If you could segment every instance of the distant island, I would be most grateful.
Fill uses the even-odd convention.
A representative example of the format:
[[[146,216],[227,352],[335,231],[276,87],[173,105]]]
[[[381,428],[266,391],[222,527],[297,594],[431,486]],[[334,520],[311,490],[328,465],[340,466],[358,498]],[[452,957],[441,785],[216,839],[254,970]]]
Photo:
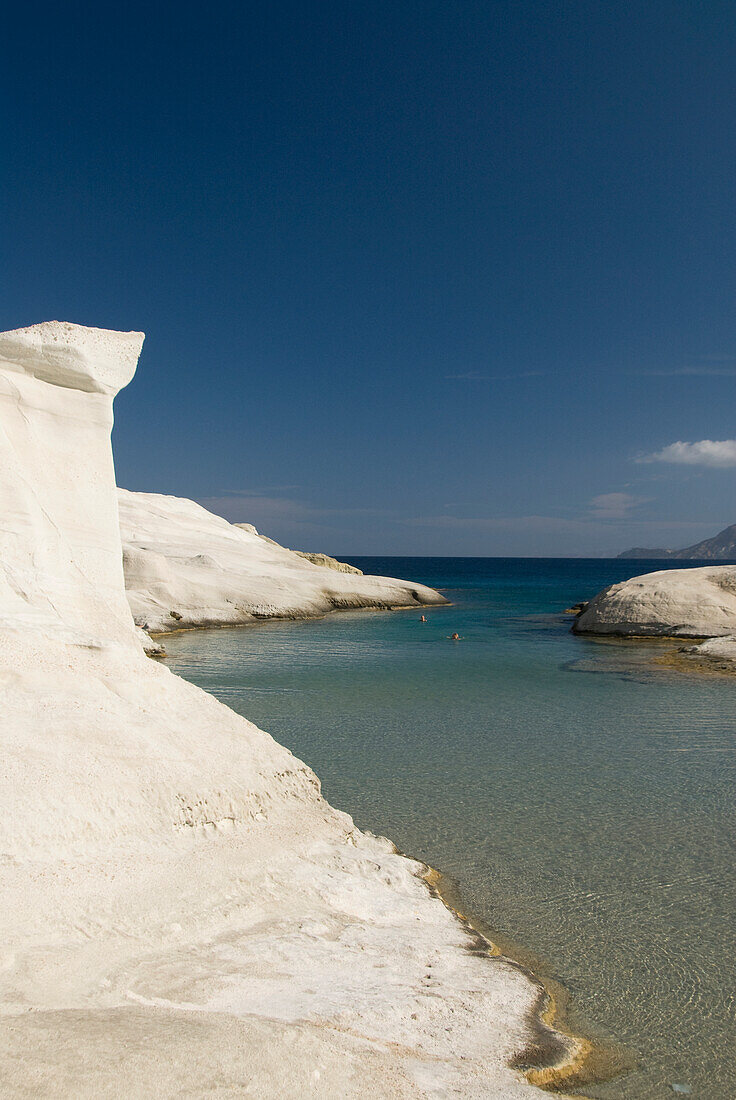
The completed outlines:
[[[727,561],[736,560],[736,524],[732,524],[711,538],[680,550],[643,548],[637,547],[625,551],[617,556],[623,559],[639,559],[718,560]]]

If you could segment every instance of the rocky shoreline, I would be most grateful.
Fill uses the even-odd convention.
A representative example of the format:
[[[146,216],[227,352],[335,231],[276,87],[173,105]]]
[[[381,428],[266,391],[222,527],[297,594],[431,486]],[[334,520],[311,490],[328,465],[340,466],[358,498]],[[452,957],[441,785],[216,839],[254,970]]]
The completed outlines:
[[[284,548],[248,524],[233,524],[185,498],[117,489],[126,594],[135,624],[149,633],[160,634],[183,628],[236,625],[271,618],[307,618],[342,609],[394,609],[399,607],[443,605],[448,601],[435,590],[414,582],[368,575],[325,556],[301,553]]]
[[[661,570],[641,575],[607,587],[590,600],[566,610],[575,616],[571,631],[577,634],[627,638],[687,640],[693,643],[676,650],[679,657],[695,666],[716,668],[720,671],[736,671],[736,566],[707,566],[688,569]]]
[[[126,599],[118,507],[110,440],[113,396],[133,378],[144,336],[50,322],[0,335],[0,484],[6,504],[0,539],[0,681],[3,687],[0,823],[3,965],[0,981],[0,1091],[7,1097],[238,1095],[296,1098],[315,1095],[376,1099],[443,1096],[523,1098],[531,1093],[520,1064],[538,1034],[539,986],[510,962],[481,950],[468,928],[427,888],[423,866],[397,853],[390,842],[363,832],[323,799],[315,773],[262,730],[145,655]],[[177,623],[196,622],[206,601],[181,599],[192,592],[189,566],[151,546],[137,546],[140,577],[160,566],[158,581],[137,588],[147,614],[177,611]],[[299,607],[372,580],[299,561],[314,578],[291,599]],[[228,566],[214,557],[194,568],[216,578]],[[560,1035],[557,1057],[575,1054],[569,1040]],[[407,582],[387,582],[394,600]],[[281,599],[290,597],[282,575]]]

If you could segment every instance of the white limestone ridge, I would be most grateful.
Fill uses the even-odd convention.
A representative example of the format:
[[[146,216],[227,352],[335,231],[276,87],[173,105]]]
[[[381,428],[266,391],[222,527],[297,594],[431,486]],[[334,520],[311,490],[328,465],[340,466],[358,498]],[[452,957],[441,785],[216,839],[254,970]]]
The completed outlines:
[[[257,533],[251,525],[232,524],[188,499],[157,494],[134,493],[119,488],[118,495],[125,578],[128,599],[136,624],[152,632],[165,632],[176,628],[234,624],[274,617],[296,618],[317,615],[336,609],[363,608],[389,608],[447,603],[437,591],[416,583],[325,568]]]
[[[294,551],[300,556],[314,564],[340,572],[358,575],[364,575],[362,570],[348,563],[343,562],[331,556],[321,552]]]
[[[736,630],[736,566],[708,566],[694,569],[663,570],[638,576],[605,588],[588,603],[573,625],[574,632],[631,636],[674,636],[705,638],[733,634]]]
[[[358,831],[349,817],[325,803],[313,772],[261,730],[143,654],[125,601],[110,434],[113,394],[132,377],[143,337],[51,322],[0,335],[0,662],[2,770],[0,774],[0,1095],[7,1098],[220,1097],[528,1097],[531,1086],[509,1063],[548,1031],[529,1026],[541,995],[538,986],[509,962],[484,955],[465,927],[426,888],[419,865],[397,854],[390,843]]]

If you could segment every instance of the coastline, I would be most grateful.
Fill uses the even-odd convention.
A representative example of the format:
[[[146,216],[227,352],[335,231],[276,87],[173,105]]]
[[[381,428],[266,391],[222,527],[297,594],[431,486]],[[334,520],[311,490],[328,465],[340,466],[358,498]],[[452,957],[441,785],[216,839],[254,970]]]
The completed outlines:
[[[530,1085],[562,1096],[569,1087],[578,1088],[620,1076],[630,1068],[625,1055],[618,1049],[583,1035],[577,1030],[569,1012],[570,995],[564,986],[552,976],[546,964],[531,952],[488,926],[484,921],[466,912],[460,889],[450,876],[402,851],[389,839],[396,854],[424,867],[421,877],[432,896],[437,897],[472,938],[471,951],[479,957],[500,958],[519,972],[538,989],[538,996],[528,1016],[529,1042],[510,1063],[510,1068],[520,1070]],[[296,615],[274,615],[247,622],[188,626],[150,634],[154,640],[173,635],[205,630],[255,626],[270,622],[308,622],[326,618],[334,612],[386,612],[416,609],[416,605],[398,605],[391,607],[339,607],[323,613]],[[452,607],[450,601],[438,607]]]
[[[589,1095],[623,1095],[630,1088],[633,1094],[644,1074],[654,1078],[652,1048],[640,1047],[629,1029],[612,1026],[607,1016],[607,1002],[603,995],[604,985],[600,986],[597,1002],[593,1005],[587,996],[585,987],[579,985],[574,976],[579,976],[575,963],[573,942],[572,968],[568,965],[554,970],[550,981],[549,966],[542,960],[532,958],[529,951],[524,948],[520,930],[524,928],[526,941],[547,954],[549,959],[559,959],[553,943],[546,934],[547,921],[530,924],[515,921],[513,917],[495,916],[496,907],[493,901],[493,882],[488,880],[489,891],[478,892],[478,884],[470,880],[469,887],[473,908],[469,908],[455,889],[452,880],[442,876],[442,891],[445,901],[459,914],[469,919],[472,928],[481,933],[487,942],[480,945],[482,953],[493,953],[494,947],[508,958],[521,964],[543,983],[549,995],[545,1002],[537,1005],[531,1020],[541,1017],[544,1023],[558,1022],[569,1035],[588,1038],[593,1049],[577,1062],[566,1052],[547,1051],[544,1067],[530,1066],[529,1060],[520,1059],[523,1073],[533,1070],[529,1082],[553,1092],[574,1093]],[[597,651],[572,639],[558,625],[553,628],[556,636],[567,644],[567,649],[590,655],[597,653],[596,663],[638,667],[647,680],[660,683],[656,693],[668,690],[668,684],[676,685],[675,676],[663,669],[657,674],[655,661],[665,652],[682,643],[681,639],[652,637],[646,638],[589,635],[588,639],[608,648]],[[381,811],[382,796],[380,783],[375,792],[375,803],[378,811],[375,816],[367,816],[363,810],[358,820],[364,820],[370,829],[372,821],[380,822],[378,831],[398,840],[402,851],[409,853],[420,853],[419,858],[424,862],[456,875],[455,868],[464,867],[463,856],[457,862],[442,849],[442,856],[434,846],[434,840],[424,828],[414,835],[395,830]],[[269,635],[264,634],[262,642],[243,640],[242,644],[248,651],[261,650],[260,668],[267,676],[268,654],[271,643],[280,644],[273,633]],[[322,756],[310,756],[299,739],[293,743],[287,739],[286,743],[304,758],[313,762],[317,771],[325,780],[329,777],[323,766],[314,762],[322,760]],[[510,942],[477,919],[477,913],[482,913],[507,931],[520,937],[521,944]],[[300,635],[299,651],[308,651],[311,645],[309,639],[311,630],[284,630],[285,647],[293,636]],[[662,1088],[666,1091],[671,1080],[689,1081],[689,1071],[685,1068],[669,1070],[665,1067]],[[572,975],[572,995],[575,1003],[570,1005],[566,990],[555,986],[553,977],[560,973]],[[618,691],[611,677],[598,677],[601,697]],[[624,1038],[628,1046],[623,1052],[606,1049],[608,1035]],[[366,620],[366,626],[375,638],[380,638],[386,628],[381,620]],[[265,700],[256,718],[268,729],[269,700]],[[333,799],[337,805],[352,809],[357,805],[356,800],[343,794],[341,800]],[[633,1069],[631,1076],[593,1087],[594,1082],[611,1080],[622,1070]],[[414,616],[410,615],[403,619],[405,625],[398,641],[402,641],[407,631],[412,634]],[[586,1014],[592,1022],[587,1030],[583,1021],[576,1026],[575,1013],[577,1008]],[[680,684],[679,691],[686,696],[691,689],[696,692],[695,679]],[[313,628],[323,635],[325,647],[329,648],[329,629],[324,625]],[[595,991],[595,972],[589,969],[587,976],[588,989]],[[627,934],[617,936],[618,942],[613,950],[621,952],[620,944],[627,942]],[[447,574],[443,571],[429,574],[436,584]],[[435,809],[435,819],[447,821],[447,815]],[[195,647],[201,643],[194,639],[186,644],[193,654]],[[560,909],[567,908],[568,900],[560,896]],[[348,636],[353,637],[353,629],[360,631],[359,618]],[[646,641],[646,649],[637,649],[640,641]],[[626,1066],[627,1057],[635,1062],[633,1066]],[[489,855],[493,850],[492,836],[488,847]],[[524,1028],[520,1048],[524,1046],[523,1037],[529,1033]],[[650,694],[649,690],[640,693],[643,699]],[[458,599],[461,614],[465,603]],[[237,639],[234,635],[232,644],[238,649]],[[596,680],[586,686],[595,688]],[[220,643],[216,640],[210,644],[219,647]],[[431,841],[432,847],[428,850],[426,841]],[[314,724],[318,735],[319,721]],[[453,828],[455,835],[463,831]],[[582,1069],[581,1075],[576,1075],[577,1069]],[[207,680],[202,679],[203,686],[207,686]],[[651,1029],[644,1029],[648,1037]],[[350,712],[355,717],[356,708]],[[464,872],[459,872],[465,882]]]
[[[710,676],[720,678],[732,678],[736,673],[736,655],[732,658],[713,655],[706,653],[702,654],[698,653],[699,645],[686,649],[682,648],[669,650],[655,659],[658,664],[674,669],[681,673],[689,673],[695,676]]]
[[[31,1078],[39,1096],[52,1096],[62,1078],[68,1095],[93,1096],[112,1083],[131,1096],[147,1095],[153,1076],[159,1096],[208,1091],[225,1075],[235,1090],[302,1097],[304,1068],[319,1064],[322,1095],[373,1097],[529,1095],[529,1087],[562,1091],[605,1076],[592,1070],[598,1044],[574,1023],[575,1006],[528,952],[462,915],[464,907],[439,875],[366,832],[325,800],[316,774],[293,753],[216,697],[145,658],[126,598],[109,437],[114,392],[132,373],[142,337],[49,324],[7,335],[11,390],[3,408],[8,422],[3,480],[20,518],[2,533],[4,560],[2,675],[5,706],[3,800],[4,1014],[0,1038],[0,1091],[17,1096]],[[522,739],[505,736],[504,743],[517,742],[504,764],[525,783],[515,805],[524,816],[532,806],[527,785],[542,795],[542,815],[525,834],[511,818],[483,831],[491,852],[494,836],[533,848],[555,821],[553,773],[544,765],[533,772]],[[507,786],[494,739],[448,740],[440,729],[426,745],[428,796],[437,795],[464,747],[467,776],[485,783],[482,760],[502,796]],[[393,589],[386,600],[338,601],[318,566],[313,566],[298,619],[322,618],[327,610],[413,609],[405,624],[418,617],[405,582],[371,579]],[[415,684],[425,706],[446,690],[450,719],[467,701],[447,644]],[[526,713],[518,710],[524,684],[500,661],[493,680],[507,708],[511,729],[524,736],[544,710],[546,692],[530,691]],[[188,583],[160,600],[165,627],[200,629],[181,613],[188,607],[206,621],[216,602],[178,599],[193,592]],[[587,968],[595,988],[604,956],[626,951],[627,930],[617,936],[569,942]],[[281,573],[277,583],[284,600],[252,603],[242,625],[280,618],[295,622],[291,576]],[[475,848],[462,826],[463,803],[450,789],[447,802],[435,808],[460,842],[445,863],[460,867]],[[671,813],[687,852],[703,860],[700,799],[690,815]],[[402,759],[417,767],[406,731],[429,732],[424,714],[399,725],[400,754],[379,761],[398,780]],[[679,1030],[703,1081],[710,1033],[690,1022]],[[602,725],[617,745],[619,717],[610,703],[616,684],[598,680]],[[489,711],[484,671],[490,651],[484,647],[474,668],[481,722]],[[343,656],[324,629],[317,657],[330,675]],[[388,799],[373,741],[364,740],[366,763],[375,765],[377,805]],[[543,915],[528,926],[530,939],[558,952]],[[80,351],[70,377],[63,356],[42,354],[46,341]],[[669,1082],[671,1012],[655,1068]],[[220,565],[215,595],[242,614],[240,598],[228,599],[229,571]],[[195,555],[192,566],[205,589],[218,562]],[[730,692],[724,691],[719,713],[723,740],[732,733]],[[261,556],[247,575],[248,595],[266,580]],[[647,710],[659,730],[669,713],[658,696]],[[570,717],[563,691],[558,724],[540,732],[563,733]],[[712,766],[709,811],[726,784]],[[378,705],[372,720],[384,740],[392,723]],[[364,700],[352,691],[350,713],[359,731]],[[611,990],[608,1005],[629,1006],[629,989]],[[402,633],[373,626],[380,647]],[[288,688],[294,678],[293,651],[281,664]],[[303,699],[293,698],[296,720],[307,728]],[[555,912],[568,908],[570,891],[562,883]],[[686,884],[700,918],[698,881]],[[726,864],[712,860],[713,881],[721,882]],[[407,684],[399,661],[394,676],[398,694]],[[409,840],[407,850],[424,847],[424,829]],[[723,988],[718,960],[709,995]],[[538,868],[555,873],[541,844]],[[479,864],[480,878],[492,887],[487,865]],[[639,744],[638,722],[624,731]],[[683,928],[699,936],[700,919]],[[510,916],[507,927],[528,927]]]
[[[316,563],[260,534],[249,525],[233,524],[187,498],[116,490],[126,596],[135,624],[152,635],[182,628],[242,624],[274,618],[294,619],[315,616],[342,609],[388,609],[445,605],[445,597],[427,586],[398,578],[343,571]]]
[[[567,608],[567,613],[573,615],[571,633],[585,637],[629,639],[639,643],[649,640],[672,645],[679,643],[681,658],[672,651],[662,663],[684,670],[690,661],[695,672],[732,673],[736,668],[736,571],[733,565],[710,564],[689,568],[655,570],[606,586],[590,599]]]
[[[538,997],[528,1016],[529,1043],[510,1063],[510,1068],[520,1070],[532,1086],[561,1094],[564,1088],[581,1086],[617,1076],[622,1070],[621,1062],[608,1049],[575,1032],[564,1011],[570,997],[564,987],[550,976],[531,953],[503,938],[479,919],[465,914],[459,889],[449,876],[403,852],[389,839],[396,854],[419,864],[425,869],[420,875],[431,895],[439,899],[472,938],[473,944],[470,950],[479,957],[500,958],[517,970],[538,989]],[[271,621],[311,621],[325,618],[334,612],[294,616],[272,616],[251,622],[182,627],[171,631],[150,633],[154,640],[177,634],[212,629],[255,626]],[[336,608],[332,611],[384,611],[415,610],[414,604],[391,607]]]
[[[151,631],[148,636],[155,640],[159,638],[185,633],[209,630],[244,628],[262,626],[271,622],[305,622],[318,621],[337,613],[364,612],[371,613],[419,610],[424,607],[430,607],[434,610],[440,610],[454,606],[451,601],[447,600],[441,604],[400,604],[388,606],[374,605],[362,606],[358,605],[334,607],[324,611],[256,616],[250,619],[227,622],[196,623],[163,631]]]
[[[534,953],[493,929],[482,919],[466,912],[460,888],[453,878],[426,864],[427,870],[423,877],[429,888],[476,939],[478,954],[503,959],[539,988],[539,997],[529,1017],[530,1045],[514,1059],[512,1065],[523,1072],[530,1084],[543,1090],[565,1096],[564,1089],[579,1088],[621,1077],[633,1066],[633,1059],[622,1048],[582,1034],[570,1009],[570,993],[562,983],[552,975],[549,966]]]
[[[224,1081],[231,1095],[376,1097],[528,1095],[529,1084],[513,1063],[523,1049],[539,993],[513,965],[477,957],[469,932],[421,880],[423,865],[397,854],[390,842],[360,831],[350,817],[325,801],[315,772],[262,729],[145,654],[125,590],[119,517],[110,439],[113,397],[133,376],[143,336],[51,322],[5,334],[2,481],[19,519],[0,534],[4,557],[0,665],[4,696],[2,791],[3,1017],[0,1033],[0,1091],[6,1096],[49,1096],[206,1094]],[[266,543],[258,541],[254,569],[242,572],[241,592],[255,611],[293,610],[292,573],[303,581],[296,594],[310,611],[346,606],[346,589],[359,583],[369,605],[396,608],[411,600],[445,605],[441,595],[406,582],[334,573],[291,556],[263,594]],[[244,604],[233,594],[226,562],[185,556],[182,572],[171,571],[163,555],[141,550],[141,578],[158,566],[162,585],[139,589],[181,627],[221,606],[240,614]],[[249,536],[219,526],[238,560]],[[199,520],[203,511],[189,501],[165,504]]]
[[[421,866],[420,876],[432,896],[438,898],[471,938],[470,952],[480,958],[501,959],[525,978],[537,991],[537,997],[527,1016],[528,1043],[509,1063],[509,1068],[520,1071],[532,1087],[562,1095],[571,1087],[578,1088],[619,1076],[629,1068],[625,1056],[617,1049],[579,1033],[569,1013],[570,995],[564,986],[552,976],[546,964],[530,951],[492,929],[481,919],[466,913],[459,886],[450,876],[400,850],[390,838],[378,838],[387,840],[395,854]],[[203,630],[255,626],[271,621],[310,621],[326,618],[331,612],[321,614],[293,616],[273,616],[252,622],[191,626],[150,635],[156,639],[176,634]],[[335,608],[339,611],[382,611],[415,610],[415,604],[388,608]]]
[[[705,647],[712,643],[728,642],[729,638],[720,636],[658,634],[643,635],[608,632],[603,634],[592,631],[571,631],[576,637],[599,645],[646,650],[663,649],[662,653],[651,655],[652,663],[694,676],[708,675],[719,677],[733,677],[736,673],[736,643],[733,649],[733,656],[716,652],[710,653]]]
[[[466,912],[460,888],[452,877],[402,851],[387,837],[396,855],[419,863],[424,868],[421,877],[432,896],[437,897],[472,938],[473,944],[470,950],[479,957],[500,958],[524,976],[538,991],[538,996],[528,1015],[529,1040],[527,1046],[510,1062],[510,1068],[520,1070],[529,1083],[539,1089],[564,1095],[567,1088],[578,1088],[619,1077],[631,1069],[631,1060],[622,1049],[585,1035],[576,1026],[570,1007],[570,995],[565,986],[553,977],[547,964],[530,950],[493,929],[480,918]],[[416,609],[416,605],[398,605],[390,607],[338,607],[326,612],[311,614],[265,616],[244,622],[192,625],[150,634],[154,640],[178,634],[237,627],[259,626],[271,622],[308,622],[326,618],[334,612],[386,612]],[[612,644],[640,639],[609,637],[595,639]],[[452,607],[448,601],[439,608]]]
[[[136,813],[129,840],[100,826],[92,849],[79,838],[70,852],[23,827],[24,848],[6,874],[19,875],[29,854],[44,868],[37,889],[65,856],[65,889],[44,907],[44,970],[57,980],[70,969],[61,995],[36,992],[27,955],[39,949],[38,935],[30,947],[15,928],[16,906],[5,939],[18,960],[6,978],[6,1021],[0,1032],[0,1076],[10,1097],[9,1071],[40,1074],[39,1096],[53,1096],[50,1084],[61,1067],[68,1076],[68,1095],[94,1096],[72,1064],[60,1066],[56,1051],[75,1050],[85,1065],[94,1059],[96,1084],[107,1083],[124,1057],[130,1003],[147,1038],[145,1071],[174,1075],[196,1054],[198,1088],[205,1089],[211,1071],[243,1074],[278,1035],[288,1035],[331,1073],[328,1096],[422,1096],[421,1080],[463,1095],[519,1095],[535,1034],[535,1017],[545,1007],[528,975],[508,960],[494,968],[487,945],[423,880],[424,866],[399,853],[391,843],[358,830],[350,818],[321,799],[317,777],[269,738],[215,699],[146,658],[87,653],[71,668],[62,650],[55,687],[64,708],[95,675],[117,684],[115,714],[89,781],[98,789],[119,729],[138,732],[132,748],[116,759],[117,792],[126,789],[126,768],[161,787],[160,768],[169,768],[175,744],[173,789],[183,792],[178,819],[170,821],[165,806],[159,826]],[[102,917],[79,916],[79,895],[88,896],[90,882],[106,882],[111,873],[118,880]],[[260,758],[269,771],[251,779],[242,795],[226,779],[240,763],[236,755]],[[99,698],[88,691],[76,721],[85,732],[99,729]],[[245,1049],[245,1061],[221,1051],[219,1028],[229,1019]],[[296,1087],[277,1091],[280,1068],[267,1066],[261,1096],[297,1096]],[[127,1064],[128,1096],[144,1096],[138,1063]],[[162,750],[151,756],[149,709],[155,703]],[[201,1029],[194,1052],[181,1051],[181,1028]],[[101,1063],[94,1044],[102,1029],[110,1041]],[[63,809],[53,819],[43,833],[62,835]],[[355,1080],[342,1077],[342,1059],[348,1054]],[[359,1089],[367,1074],[376,1075],[372,1092]],[[35,893],[24,902],[34,911],[42,897]],[[126,810],[118,795],[114,822]],[[162,1095],[177,1095],[168,1084]]]

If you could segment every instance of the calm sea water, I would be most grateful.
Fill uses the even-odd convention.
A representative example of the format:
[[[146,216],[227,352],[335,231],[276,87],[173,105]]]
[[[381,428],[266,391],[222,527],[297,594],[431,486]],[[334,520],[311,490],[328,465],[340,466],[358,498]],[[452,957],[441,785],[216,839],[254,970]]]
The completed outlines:
[[[537,955],[571,993],[574,1023],[591,1035],[623,1045],[635,1063],[628,1075],[583,1090],[592,1098],[648,1098],[673,1096],[672,1084],[690,1087],[692,1096],[717,1100],[736,1096],[734,991],[736,860],[733,801],[736,760],[736,679],[684,674],[656,665],[657,645],[599,642],[573,637],[561,610],[606,585],[659,565],[615,560],[351,559],[365,571],[407,577],[442,589],[454,606],[427,611],[429,622],[421,625],[418,612],[336,614],[317,621],[187,633],[166,639],[170,666],[273,734],[318,772],[326,798],[352,814],[359,825],[390,836],[401,849],[441,869],[458,883],[466,910]],[[457,629],[463,640],[453,643],[446,637]]]

